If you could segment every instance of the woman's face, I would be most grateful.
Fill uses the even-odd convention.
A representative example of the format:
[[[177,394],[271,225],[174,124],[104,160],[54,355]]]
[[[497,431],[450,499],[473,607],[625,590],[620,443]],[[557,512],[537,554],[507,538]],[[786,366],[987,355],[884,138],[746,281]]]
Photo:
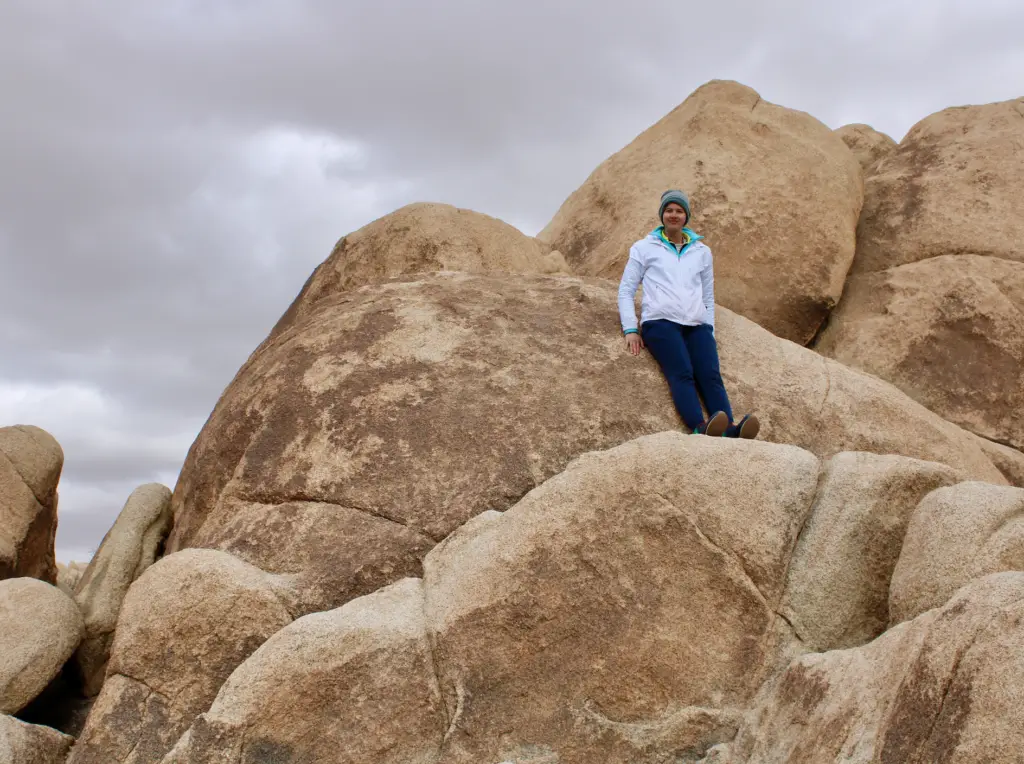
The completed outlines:
[[[670,229],[680,229],[687,223],[687,216],[684,208],[678,203],[673,202],[666,205],[663,215],[663,224]]]

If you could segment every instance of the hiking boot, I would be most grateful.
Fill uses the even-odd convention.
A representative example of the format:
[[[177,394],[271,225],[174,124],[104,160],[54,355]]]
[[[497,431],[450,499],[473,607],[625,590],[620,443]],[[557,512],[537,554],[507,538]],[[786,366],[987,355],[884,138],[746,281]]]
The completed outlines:
[[[747,414],[738,423],[729,425],[724,432],[724,436],[728,437],[750,439],[755,439],[759,433],[760,425],[758,418],[752,414]]]
[[[716,437],[722,436],[725,432],[729,425],[728,417],[723,411],[719,411],[693,429],[693,434],[701,434]]]

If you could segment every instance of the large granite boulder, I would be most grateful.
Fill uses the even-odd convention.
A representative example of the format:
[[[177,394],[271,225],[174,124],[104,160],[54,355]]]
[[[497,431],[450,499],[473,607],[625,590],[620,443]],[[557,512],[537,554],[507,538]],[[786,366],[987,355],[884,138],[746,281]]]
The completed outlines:
[[[608,448],[642,435],[681,427],[661,375],[652,358],[627,355],[617,326],[615,285],[602,280],[563,277],[436,274],[413,281],[358,288],[321,301],[306,318],[283,322],[242,368],[225,392],[189,453],[172,500],[175,522],[167,548],[208,547],[229,551],[263,570],[292,576],[305,612],[328,609],[406,576],[421,574],[421,557],[449,533],[480,512],[506,509],[583,452]],[[846,450],[898,454],[953,465],[970,479],[1006,483],[975,437],[911,401],[889,385],[783,340],[722,308],[717,329],[725,378],[737,411],[758,409],[765,439],[801,446],[824,458]]]
[[[330,612],[303,617],[272,638],[231,676],[208,712],[198,719],[164,764],[189,764],[257,760],[256,751],[277,762],[531,761],[543,753],[564,764],[667,761],[731,738],[784,637],[775,612],[782,594],[789,555],[818,485],[819,459],[795,447],[662,433],[577,459],[566,471],[537,488],[503,515],[491,511],[470,521],[427,556],[424,581],[407,580]]]
[[[208,709],[221,685],[234,669],[267,639],[292,621],[287,581],[269,575],[225,553],[211,550],[190,550],[166,557],[147,569],[131,587],[122,605],[104,682],[68,764],[148,764],[159,761],[198,714]]]
[[[54,585],[58,581],[54,548],[57,525],[57,487],[63,465],[63,451],[55,439],[42,429],[30,425],[0,427],[0,579],[30,576]]]
[[[816,348],[846,365],[866,370],[889,381],[932,410],[974,433],[1024,449],[1024,262],[971,254],[945,255],[851,278],[841,306]]]
[[[98,694],[104,679],[109,652],[123,601],[132,583],[155,561],[162,548],[171,523],[170,501],[171,491],[165,486],[153,483],[141,486],[132,492],[113,526],[106,535],[84,574],[76,585],[74,598],[85,618],[85,637],[73,659],[85,693],[90,696]]]
[[[854,253],[863,189],[860,165],[838,135],[810,115],[764,101],[754,90],[733,82],[713,81],[696,90],[684,103],[599,166],[569,198],[538,237],[563,254],[577,274],[619,279],[632,243],[658,225],[657,210],[662,191],[680,187],[689,193],[693,210],[692,227],[704,236],[714,254],[716,301],[779,335],[803,344],[811,340],[840,297]]]
[[[1019,213],[1024,206],[1024,154],[1019,147],[1024,134],[1024,97],[1012,101],[942,110],[917,123],[885,160],[884,165],[866,179],[863,211],[858,228],[857,255],[852,272],[876,272],[901,265],[951,254],[975,254],[1024,262],[1024,217]]]

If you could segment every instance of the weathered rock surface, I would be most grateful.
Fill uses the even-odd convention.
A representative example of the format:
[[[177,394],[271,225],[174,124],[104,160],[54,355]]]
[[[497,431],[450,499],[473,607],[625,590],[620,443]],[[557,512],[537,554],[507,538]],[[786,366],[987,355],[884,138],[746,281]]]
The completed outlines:
[[[828,462],[816,502],[801,533],[790,567],[782,610],[807,649],[821,651],[858,646],[873,639],[889,628],[889,585],[912,513],[924,497],[935,489],[959,482],[957,472],[948,466],[896,456],[881,456],[864,453],[841,453]]]
[[[80,643],[83,631],[83,618],[72,600],[56,587],[33,578],[17,578],[0,581],[0,714],[13,714],[20,710],[39,694],[58,673]]]
[[[53,437],[39,427],[20,425],[0,428],[0,580],[15,577],[32,577],[52,584],[56,583],[56,567],[54,546],[57,524],[57,487],[63,464],[63,451]]]
[[[981,579],[960,590],[944,608],[927,612],[863,647],[801,657],[764,689],[733,747],[731,761],[749,764],[826,764],[833,762],[848,764],[985,764],[1024,761],[1024,591],[1024,573],[1003,573]]]
[[[837,129],[834,133],[841,138],[857,159],[865,174],[871,173],[878,161],[888,155],[897,147],[897,143],[889,135],[880,132],[865,124],[850,124]]]
[[[4,764],[63,764],[74,739],[50,728],[25,723],[10,716],[0,715],[0,761]]]
[[[577,274],[619,279],[632,244],[656,226],[659,197],[665,189],[682,187],[691,196],[694,229],[703,234],[715,257],[716,302],[739,312],[777,335],[805,344],[810,340],[839,299],[854,254],[857,223],[862,204],[863,185],[859,163],[834,132],[808,114],[767,103],[753,89],[731,82],[713,81],[696,90],[685,102],[604,163],[569,198],[538,237],[563,254]]]
[[[222,552],[210,550],[189,550],[166,557],[147,569],[131,587],[123,603],[111,651],[106,679],[68,764],[146,764],[159,761],[198,715],[208,709],[221,685],[231,672],[269,637],[293,620],[281,597],[287,597],[286,583]]]
[[[285,314],[288,320],[298,317],[313,308],[321,299],[358,286],[383,282],[400,276],[441,270],[480,273],[509,273],[542,274],[569,273],[568,265],[560,254],[505,222],[478,212],[437,203],[418,203],[403,207],[342,238],[326,261],[319,266],[304,287],[293,308],[297,315]]]
[[[1003,475],[1009,484],[1017,487],[1024,488],[1024,459],[1020,450],[1015,449],[978,437],[977,441],[984,453]]]
[[[425,561],[427,616],[451,727],[441,760],[448,762],[514,761],[531,751],[550,750],[561,763],[670,761],[730,739],[743,709],[772,663],[778,607],[792,545],[813,501],[820,462],[806,451],[791,447],[662,433],[577,459],[565,472],[536,489],[501,518],[467,526],[429,554]]]
[[[1019,213],[1024,206],[1024,153],[1019,149],[1024,136],[1024,98],[987,105],[950,108],[927,117],[912,128],[896,149],[885,158],[884,165],[866,179],[864,206],[858,230],[857,254],[853,272],[873,272],[934,257],[967,253],[1024,262],[1024,217]]]
[[[923,500],[912,515],[900,556],[892,577],[890,592],[890,621],[894,624],[911,619],[927,610],[944,605],[955,592],[970,581],[988,574],[1011,570],[1024,571],[1024,489],[1003,487],[974,482],[968,482],[933,492]]]
[[[851,277],[839,308],[817,346],[819,351],[845,364],[881,376],[936,413],[986,438],[1024,449],[1024,262],[969,254],[938,256],[919,262]],[[954,209],[946,211],[958,220],[961,213]],[[1024,184],[1020,199],[1024,205]]]
[[[444,274],[354,290],[324,301],[307,319],[286,324],[257,350],[228,387],[188,456],[172,500],[176,523],[168,542],[170,552],[193,546],[221,548],[269,572],[290,574],[301,595],[300,612],[323,610],[420,571],[420,559],[434,544],[471,517],[489,509],[504,510],[583,452],[611,447],[642,435],[680,428],[663,377],[651,357],[632,358],[625,352],[617,323],[615,285],[606,281],[561,277],[502,277]],[[787,342],[722,308],[717,329],[724,374],[736,411],[759,410],[764,439],[801,446],[824,458],[845,450],[894,453],[956,466],[968,478],[1005,483],[975,437],[920,406],[889,385]]]
[[[76,586],[75,599],[85,618],[85,638],[73,658],[86,695],[96,695],[102,686],[111,644],[124,597],[132,583],[155,561],[170,528],[171,520],[170,502],[171,490],[165,486],[153,483],[140,486],[131,494],[114,524],[103,540],[86,571]]]
[[[488,513],[471,521],[427,555],[424,581],[407,580],[331,612],[305,617],[275,636],[237,670],[164,764],[204,764],[257,760],[256,751],[279,762],[520,761],[545,750],[564,764],[667,761],[730,739],[773,654],[776,615],[789,555],[818,482],[819,462],[813,455],[794,447],[663,433],[581,458],[502,515]]]
[[[434,761],[447,728],[424,619],[422,584],[419,579],[407,579],[366,597],[357,599],[337,610],[304,616],[273,636],[229,678],[210,710],[199,718],[162,764],[223,764],[238,762],[330,762],[337,764],[399,764]]]

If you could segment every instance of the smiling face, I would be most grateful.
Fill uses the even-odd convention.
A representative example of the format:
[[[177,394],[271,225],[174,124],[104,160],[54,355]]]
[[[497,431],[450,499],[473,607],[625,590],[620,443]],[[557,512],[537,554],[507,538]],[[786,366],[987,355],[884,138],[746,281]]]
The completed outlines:
[[[675,202],[671,202],[665,207],[662,219],[663,224],[667,231],[679,231],[686,225],[688,218],[685,209],[679,204]]]

